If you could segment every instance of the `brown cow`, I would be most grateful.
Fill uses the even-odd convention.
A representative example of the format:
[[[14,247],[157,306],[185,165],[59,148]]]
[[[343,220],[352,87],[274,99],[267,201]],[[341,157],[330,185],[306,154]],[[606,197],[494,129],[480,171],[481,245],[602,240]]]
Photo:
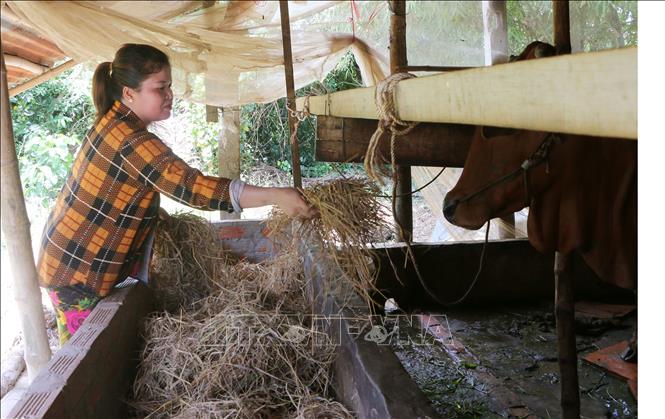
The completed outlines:
[[[564,417],[579,417],[579,392],[577,382],[575,337],[573,329],[574,311],[571,286],[561,263],[572,250],[580,252],[587,264],[603,279],[620,287],[637,289],[637,141],[486,127],[477,127],[461,176],[457,184],[445,197],[443,207],[444,217],[453,224],[470,229],[479,229],[490,219],[508,215],[529,206],[528,235],[530,243],[540,252],[557,252],[555,271],[557,282],[557,322]],[[554,48],[543,43],[533,43],[518,58],[526,59],[552,55]],[[633,350],[636,356],[636,342]]]
[[[637,285],[637,141],[562,134],[554,135],[541,132],[478,127],[458,183],[446,196],[444,202],[444,215],[450,223],[469,229],[479,229],[490,219],[511,214],[529,206],[529,215],[527,224],[529,242],[542,253],[558,251],[564,253],[578,250],[589,266],[603,279],[621,287],[635,289]],[[548,146],[548,154],[529,169],[521,167],[543,143]],[[486,186],[501,178],[506,179],[483,190]]]

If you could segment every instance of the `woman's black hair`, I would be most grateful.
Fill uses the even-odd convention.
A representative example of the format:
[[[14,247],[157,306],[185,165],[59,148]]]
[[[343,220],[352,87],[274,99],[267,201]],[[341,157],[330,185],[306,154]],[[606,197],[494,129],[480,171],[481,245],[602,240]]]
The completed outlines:
[[[138,90],[142,82],[151,74],[159,72],[166,66],[170,66],[168,56],[160,50],[149,45],[141,44],[124,44],[116,53],[113,62],[104,62],[98,65],[93,76],[92,87],[92,96],[97,112],[97,119],[105,115],[112,106],[115,100],[121,100],[123,86]]]

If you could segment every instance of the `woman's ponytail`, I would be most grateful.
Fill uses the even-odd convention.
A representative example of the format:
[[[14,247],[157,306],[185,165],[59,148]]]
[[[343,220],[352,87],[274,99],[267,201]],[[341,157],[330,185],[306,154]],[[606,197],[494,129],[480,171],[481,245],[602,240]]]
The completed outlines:
[[[94,104],[97,111],[96,119],[99,120],[104,115],[105,115],[112,106],[117,97],[117,89],[115,84],[113,81],[111,72],[112,64],[111,62],[103,62],[97,66],[93,76],[92,85],[92,95]]]

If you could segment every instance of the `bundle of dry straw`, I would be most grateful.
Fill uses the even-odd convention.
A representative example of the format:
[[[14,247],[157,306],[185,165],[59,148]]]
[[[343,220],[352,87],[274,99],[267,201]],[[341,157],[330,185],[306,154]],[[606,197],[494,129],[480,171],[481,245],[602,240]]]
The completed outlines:
[[[383,240],[389,233],[390,227],[386,220],[385,208],[380,204],[377,198],[380,194],[380,189],[372,182],[365,179],[338,179],[312,185],[302,190],[306,201],[320,211],[318,217],[306,220],[297,220],[293,231],[288,228],[294,220],[278,208],[274,210],[268,222],[272,237],[279,243],[288,242],[294,238],[306,240],[309,245],[318,245],[324,254],[330,261],[329,265],[340,269],[344,275],[344,279],[368,304],[372,304],[372,296],[379,292],[375,285],[378,268],[378,260],[371,248],[371,244]]]
[[[169,301],[164,306],[178,305],[179,309],[157,313],[147,322],[145,334],[146,343],[134,386],[134,400],[130,402],[139,417],[152,418],[255,418],[292,417],[305,419],[352,418],[351,414],[340,404],[328,399],[330,370],[335,348],[328,337],[311,319],[304,289],[303,271],[293,248],[286,248],[272,260],[257,264],[236,261],[220,251],[208,222],[192,215],[178,215],[161,224],[156,238],[154,266],[160,272],[157,297]],[[190,290],[170,289],[184,287]]]

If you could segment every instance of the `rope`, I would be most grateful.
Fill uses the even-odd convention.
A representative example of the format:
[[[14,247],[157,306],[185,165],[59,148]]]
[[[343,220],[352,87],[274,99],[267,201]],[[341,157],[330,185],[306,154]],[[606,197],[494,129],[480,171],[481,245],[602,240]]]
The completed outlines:
[[[375,89],[375,101],[379,117],[379,121],[376,129],[370,140],[364,162],[365,169],[369,177],[383,185],[384,183],[381,175],[386,175],[381,165],[385,163],[378,151],[381,139],[385,131],[389,130],[391,134],[390,141],[390,151],[391,163],[394,177],[396,172],[395,153],[395,144],[397,136],[401,136],[409,133],[418,123],[416,122],[405,122],[400,119],[396,113],[394,93],[396,87],[399,82],[403,80],[416,77],[409,73],[397,73],[390,76],[378,83]]]
[[[443,167],[437,174],[424,185],[419,188],[416,189],[406,193],[399,194],[395,195],[398,197],[402,197],[412,195],[424,189],[431,184],[443,173],[446,168],[447,167]],[[391,195],[386,195],[380,194],[374,196],[385,198],[390,198],[393,196]]]

